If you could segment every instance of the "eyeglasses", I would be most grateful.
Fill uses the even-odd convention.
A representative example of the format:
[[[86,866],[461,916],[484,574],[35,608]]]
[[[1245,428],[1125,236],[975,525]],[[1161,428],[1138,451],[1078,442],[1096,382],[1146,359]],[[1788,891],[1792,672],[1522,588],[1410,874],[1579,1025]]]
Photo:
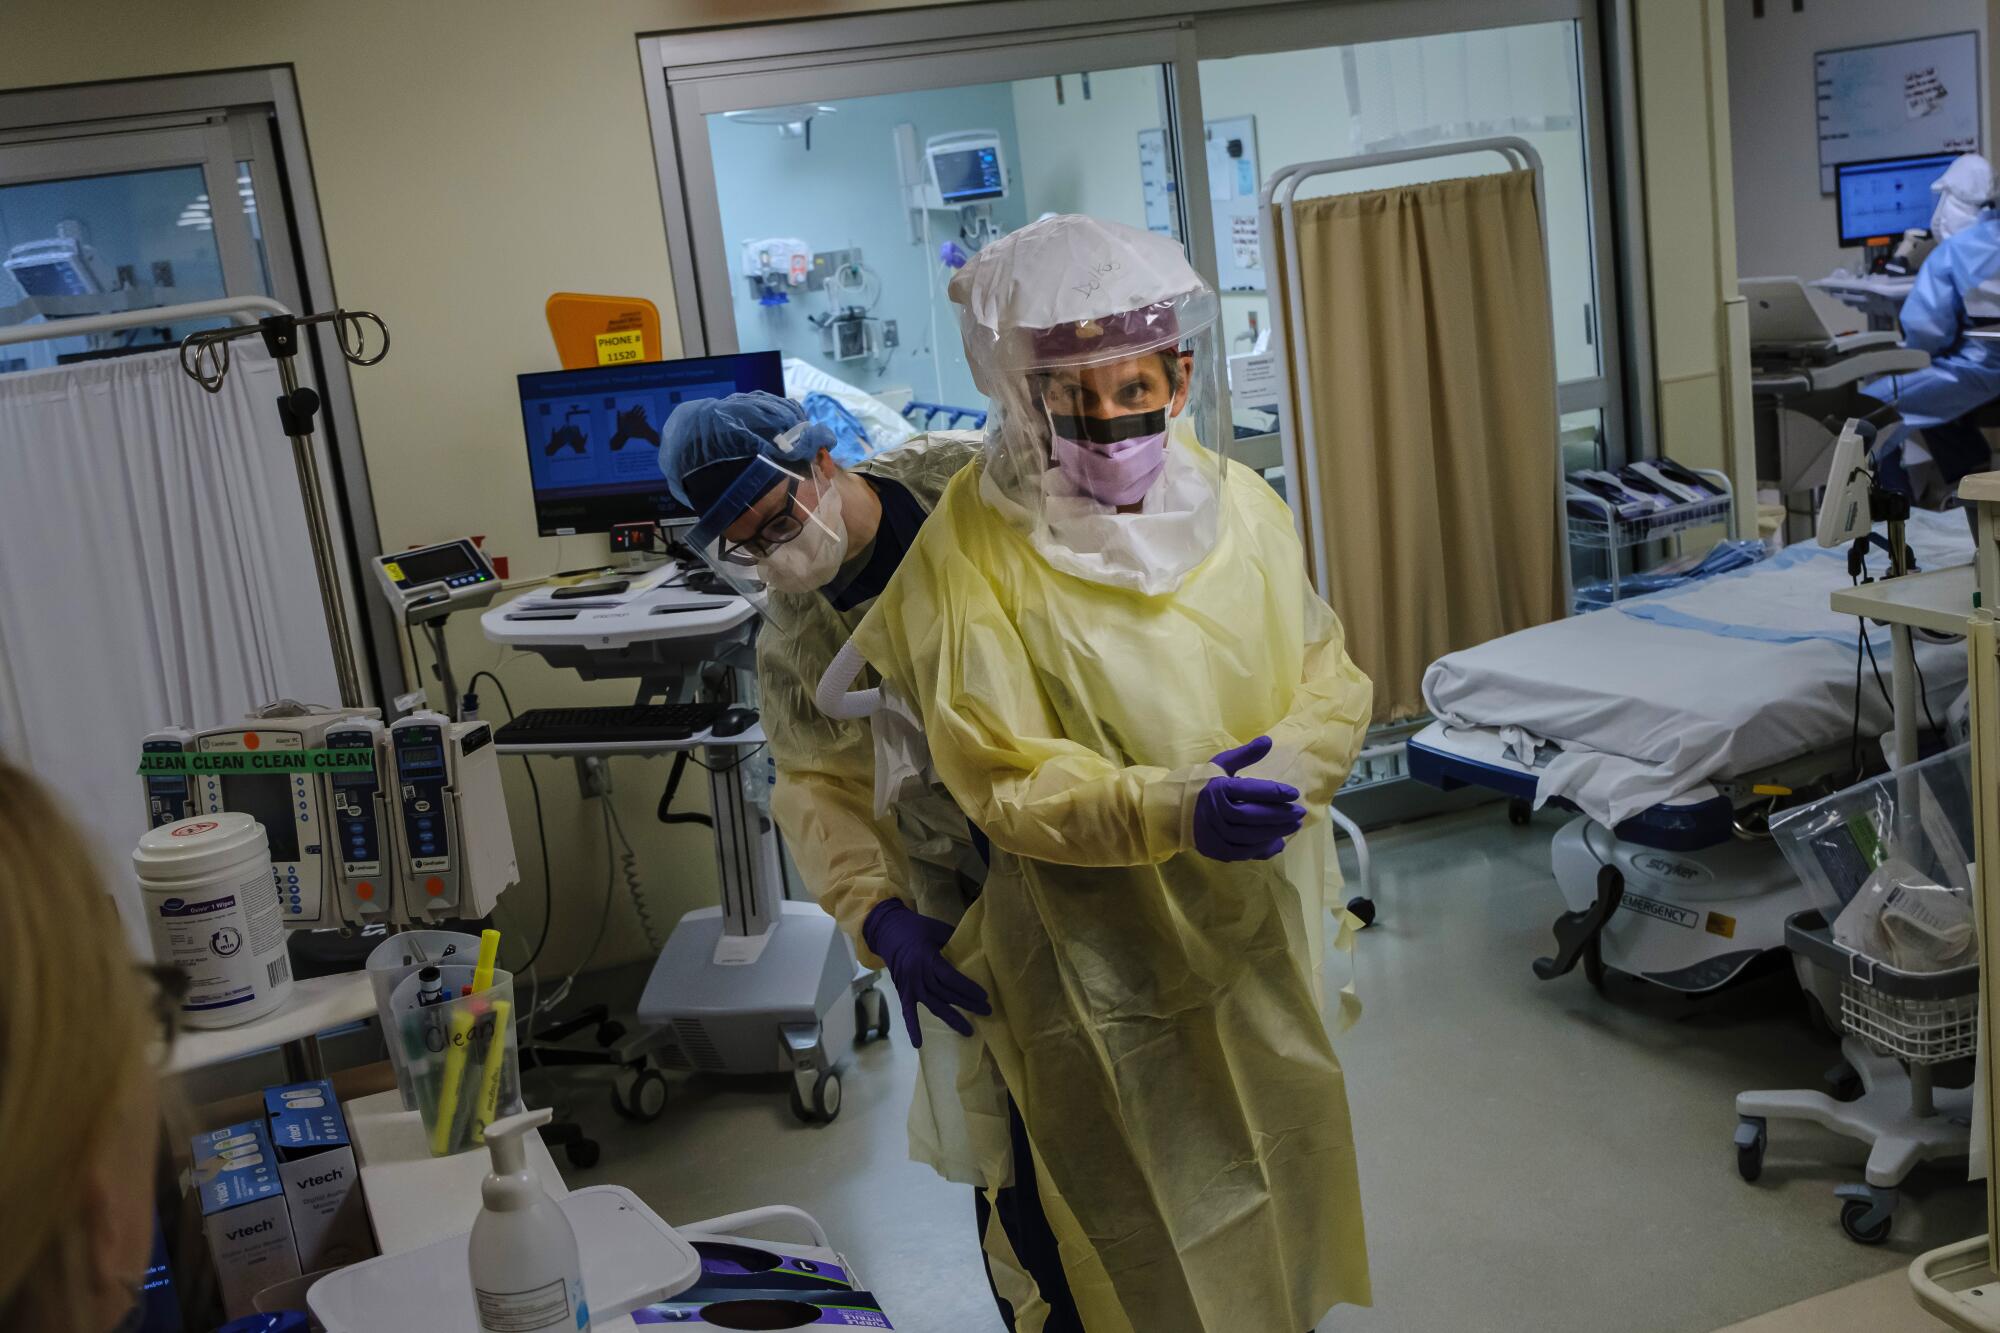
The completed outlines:
[[[795,538],[804,530],[804,520],[797,515],[796,498],[802,478],[794,477],[786,485],[783,504],[777,512],[763,522],[752,536],[741,542],[732,542],[724,538],[719,547],[720,558],[740,565],[753,565],[778,547]]]

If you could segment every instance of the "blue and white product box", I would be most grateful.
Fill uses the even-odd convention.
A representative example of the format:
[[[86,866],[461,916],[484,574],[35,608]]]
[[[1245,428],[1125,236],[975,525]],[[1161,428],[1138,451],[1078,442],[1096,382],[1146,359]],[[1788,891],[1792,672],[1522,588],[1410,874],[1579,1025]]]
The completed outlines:
[[[238,1318],[256,1313],[255,1296],[266,1288],[302,1275],[277,1157],[262,1121],[251,1121],[195,1136],[192,1141],[195,1186],[200,1193],[204,1227],[228,1317]]]
[[[265,1106],[270,1140],[276,1150],[277,1166],[289,1212],[301,1270],[307,1274],[360,1261],[376,1253],[367,1217],[352,1142],[332,1084],[322,1080],[266,1089]]]

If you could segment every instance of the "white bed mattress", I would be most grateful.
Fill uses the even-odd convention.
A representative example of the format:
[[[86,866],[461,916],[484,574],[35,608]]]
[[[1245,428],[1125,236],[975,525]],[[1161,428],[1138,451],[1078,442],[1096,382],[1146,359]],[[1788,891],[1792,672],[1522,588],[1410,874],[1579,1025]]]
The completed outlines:
[[[1499,733],[1524,760],[1544,741],[1563,752],[1543,769],[1537,803],[1561,796],[1603,823],[1613,824],[1712,778],[1727,778],[1840,743],[1853,727],[1858,621],[1830,610],[1829,594],[1848,583],[1845,552],[1800,545],[1744,570],[1504,637],[1439,659],[1426,673],[1423,692],[1433,713],[1450,729],[1479,728]],[[1973,548],[1963,514],[1918,512],[1909,526],[1909,542],[1925,570],[1969,563]],[[1964,645],[1918,642],[1917,661],[1932,711],[1940,716],[1965,685]],[[1889,730],[1893,716],[1863,658],[1860,730],[1869,739]],[[1870,639],[1885,682],[1891,671],[1888,631],[1871,625]],[[1880,576],[1885,562],[1872,555],[1870,569]]]

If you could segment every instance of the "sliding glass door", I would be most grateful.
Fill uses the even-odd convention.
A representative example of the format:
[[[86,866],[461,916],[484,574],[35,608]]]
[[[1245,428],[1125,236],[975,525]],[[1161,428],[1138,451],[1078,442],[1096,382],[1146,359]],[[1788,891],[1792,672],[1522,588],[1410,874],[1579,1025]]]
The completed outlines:
[[[1586,462],[1627,455],[1596,27],[1588,0],[1364,0],[1256,8],[1219,5],[1197,18],[1161,10],[1159,19],[1063,26],[1075,11],[1023,2],[816,21],[647,40],[643,45],[685,353],[777,348],[799,380],[879,399],[937,425],[967,422],[978,407],[943,286],[964,253],[1047,212],[1083,211],[1174,235],[1224,296],[1225,337],[1233,354],[1254,353],[1270,330],[1257,200],[1264,181],[1290,163],[1502,134],[1523,136],[1543,155],[1564,438]],[[1232,411],[1239,455],[1277,479],[1275,413],[1244,403]],[[1472,157],[1326,179],[1325,190],[1349,191],[1494,168]],[[1143,14],[1147,0],[1120,0],[1091,14]]]

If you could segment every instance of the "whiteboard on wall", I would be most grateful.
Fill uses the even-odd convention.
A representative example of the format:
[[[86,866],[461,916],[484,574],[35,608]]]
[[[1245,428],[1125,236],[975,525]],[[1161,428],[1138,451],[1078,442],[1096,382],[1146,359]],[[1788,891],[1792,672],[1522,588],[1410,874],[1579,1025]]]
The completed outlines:
[[[1253,115],[1212,120],[1205,123],[1205,147],[1210,198],[1208,204],[1217,259],[1219,289],[1225,291],[1263,291],[1266,281],[1262,257],[1257,203],[1260,183]],[[1139,154],[1146,220],[1149,231],[1178,238],[1176,187],[1162,129],[1139,130]]]
[[[1218,286],[1221,291],[1263,291],[1266,284],[1258,215],[1258,195],[1261,182],[1258,167],[1254,116],[1238,116],[1204,122],[1207,171],[1214,230]]]
[[[1815,56],[1815,91],[1822,193],[1835,192],[1835,165],[1846,162],[1973,151],[1980,149],[1981,95],[1978,34],[1969,31],[1819,52]]]

